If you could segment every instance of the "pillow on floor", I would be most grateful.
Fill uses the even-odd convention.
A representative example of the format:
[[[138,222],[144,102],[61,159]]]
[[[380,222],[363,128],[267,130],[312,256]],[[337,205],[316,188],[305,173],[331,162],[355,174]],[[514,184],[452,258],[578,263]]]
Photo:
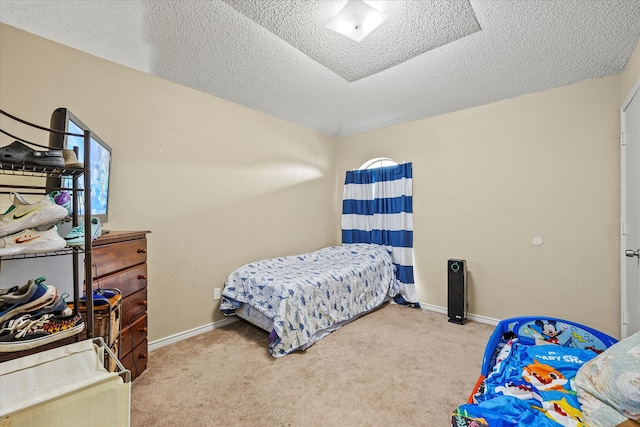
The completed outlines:
[[[594,427],[605,427],[619,424],[628,419],[640,421],[640,331],[617,343],[581,367],[575,376],[575,384],[579,401],[581,405],[585,423]]]

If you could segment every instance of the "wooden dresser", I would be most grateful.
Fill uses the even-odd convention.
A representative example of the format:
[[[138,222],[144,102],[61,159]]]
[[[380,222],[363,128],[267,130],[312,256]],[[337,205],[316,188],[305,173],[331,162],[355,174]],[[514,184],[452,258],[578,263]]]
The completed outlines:
[[[121,319],[122,323],[119,339],[118,358],[126,369],[130,370],[132,381],[146,369],[148,353],[147,330],[147,241],[146,236],[150,231],[110,231],[93,241],[92,252],[94,288],[119,289],[122,293],[122,312]]]

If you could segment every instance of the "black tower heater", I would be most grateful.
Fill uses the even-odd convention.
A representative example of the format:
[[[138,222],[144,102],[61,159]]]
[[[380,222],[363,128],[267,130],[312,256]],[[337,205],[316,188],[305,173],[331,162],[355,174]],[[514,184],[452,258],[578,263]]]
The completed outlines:
[[[466,319],[468,306],[467,303],[467,276],[466,261],[459,259],[449,259],[447,264],[448,268],[448,312],[449,322],[463,325]]]

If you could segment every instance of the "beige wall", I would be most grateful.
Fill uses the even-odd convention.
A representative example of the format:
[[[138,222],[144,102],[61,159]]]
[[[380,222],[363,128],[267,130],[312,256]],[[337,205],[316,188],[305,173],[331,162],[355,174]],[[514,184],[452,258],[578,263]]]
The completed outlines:
[[[156,340],[222,319],[213,298],[213,288],[222,287],[229,273],[240,265],[261,258],[309,251],[336,243],[337,211],[335,196],[335,139],[240,106],[98,58],[0,24],[0,108],[29,121],[47,125],[52,111],[61,105],[68,108],[113,147],[110,222],[104,227],[113,230],[149,230],[149,339]],[[16,134],[35,141],[48,139],[38,132],[28,132],[3,118],[0,122],[3,128],[13,127]],[[3,136],[0,145],[7,145],[12,140]]]
[[[447,306],[446,260],[450,258],[463,258],[468,261],[470,313],[497,319],[530,314],[540,314],[576,320],[618,336],[620,331],[619,248],[619,135],[620,75],[560,88],[340,139],[338,147],[337,174],[356,168],[369,158],[385,156],[400,162],[413,161],[415,275],[420,301],[440,307]],[[532,245],[532,237],[542,237],[543,246]]]

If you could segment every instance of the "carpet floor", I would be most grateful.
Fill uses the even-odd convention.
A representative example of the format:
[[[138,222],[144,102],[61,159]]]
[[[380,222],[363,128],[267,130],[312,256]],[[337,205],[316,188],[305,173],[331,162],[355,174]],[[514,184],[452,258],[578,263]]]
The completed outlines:
[[[304,351],[293,353],[277,359],[268,354],[268,333],[244,321],[239,321],[150,352],[147,370],[132,383],[131,427],[189,426],[449,426],[452,409],[466,401],[478,378],[485,345],[495,326],[471,321],[459,325],[448,322],[446,315],[425,310],[403,307],[391,303],[339,329]]]

